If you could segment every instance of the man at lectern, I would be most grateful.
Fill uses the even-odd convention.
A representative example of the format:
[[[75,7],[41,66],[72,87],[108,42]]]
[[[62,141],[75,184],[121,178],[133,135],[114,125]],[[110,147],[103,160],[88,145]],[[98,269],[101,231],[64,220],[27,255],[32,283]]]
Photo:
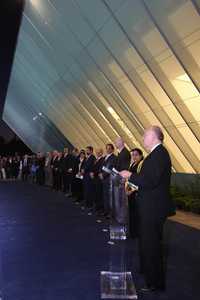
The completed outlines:
[[[174,207],[170,195],[171,160],[168,152],[163,145],[164,136],[162,130],[157,126],[153,126],[145,131],[143,138],[144,146],[149,153],[143,163],[139,174],[133,174],[130,172],[125,170],[119,173],[125,178],[138,187],[137,198],[138,222],[138,236],[141,267],[141,271],[144,275],[146,283],[146,286],[141,289],[141,291],[145,292],[165,289],[165,278],[163,262],[162,241],[163,228],[166,218],[174,213]]]
[[[110,219],[112,213],[111,210],[110,195],[110,174],[109,174],[102,170],[99,174],[99,178],[102,180],[103,190],[103,196],[104,210],[104,214],[107,219]],[[106,155],[102,164],[102,168],[105,167],[111,170],[115,167],[116,167],[116,161],[117,159],[114,153],[114,148],[113,144],[110,144],[110,143],[106,145]]]
[[[129,151],[125,146],[124,140],[120,137],[119,136],[116,140],[115,144],[117,149],[118,149],[118,153],[116,167],[117,171],[127,170],[129,168],[131,159],[131,156]]]

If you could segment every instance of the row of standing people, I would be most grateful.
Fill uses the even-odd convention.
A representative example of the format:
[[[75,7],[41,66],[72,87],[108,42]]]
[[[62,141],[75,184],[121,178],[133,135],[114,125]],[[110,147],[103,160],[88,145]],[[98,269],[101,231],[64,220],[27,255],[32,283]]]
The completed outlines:
[[[9,179],[16,179],[19,177],[20,165],[20,161],[22,160],[20,156],[16,155],[17,156],[4,156],[0,157],[0,178],[4,180]]]
[[[121,138],[116,139],[116,147],[118,150],[118,155],[113,154],[115,149],[113,144],[107,144],[105,156],[102,149],[96,149],[96,157],[93,152],[93,147],[90,146],[86,148],[86,152],[82,151],[76,165],[77,167],[74,172],[75,176],[72,176],[72,186],[75,185],[75,197],[80,183],[83,191],[83,197],[79,200],[82,200],[85,207],[92,211],[96,211],[102,213],[109,218],[111,214],[109,203],[109,190],[110,184],[109,175],[103,171],[103,167],[110,169],[114,168],[118,171],[122,177],[137,186],[137,190],[129,195],[129,201],[130,231],[131,235],[138,238],[140,265],[140,270],[144,277],[145,281],[145,285],[141,288],[141,292],[164,291],[165,287],[165,270],[163,251],[163,229],[167,217],[175,213],[173,202],[170,196],[171,159],[167,150],[163,145],[164,135],[160,127],[156,126],[152,126],[145,131],[143,137],[143,144],[149,154],[143,162],[143,155],[141,149],[133,149],[130,154]]]
[[[63,192],[67,196],[73,196],[74,201],[81,204],[83,208],[88,210],[88,212],[103,215],[107,218],[111,218],[111,213],[109,189],[110,180],[108,174],[102,170],[103,166],[109,169],[116,168],[119,172],[127,169],[133,172],[137,172],[138,163],[144,158],[141,150],[136,148],[128,151],[122,139],[118,138],[116,141],[115,146],[109,142],[104,149],[99,148],[94,150],[91,145],[79,151],[75,147],[71,152],[68,148],[64,148],[63,152],[55,151],[46,153],[46,155],[39,153],[32,155],[25,155],[21,157],[17,155],[6,157],[0,157],[0,171],[1,179],[19,179],[23,181],[27,181],[41,185],[45,185],[50,187],[54,190]],[[137,227],[134,206],[134,193],[129,196],[130,234],[134,237]],[[119,154],[115,155],[115,147],[117,148]]]
[[[143,154],[141,150],[137,148],[133,149],[130,151],[126,148],[122,139],[118,138],[115,145],[118,151],[118,155],[115,155],[115,148],[113,144],[108,143],[105,148],[105,152],[101,148],[94,150],[92,146],[89,146],[79,152],[75,151],[69,154],[69,150],[65,148],[63,154],[56,151],[53,152],[53,156],[49,161],[49,173],[52,173],[52,188],[55,190],[59,190],[64,192],[66,196],[73,196],[73,198],[76,202],[81,203],[83,209],[87,209],[91,213],[96,213],[99,215],[104,215],[108,220],[111,216],[110,197],[109,193],[110,185],[110,181],[109,174],[103,171],[103,167],[110,169],[114,168],[120,171],[128,169],[132,172],[137,172],[138,165],[143,159]],[[135,236],[136,234],[136,218],[134,210],[134,192],[129,197],[130,235]]]
[[[118,155],[113,154],[115,149],[113,144],[107,144],[105,156],[102,149],[96,149],[96,157],[93,152],[93,147],[88,146],[85,151],[81,151],[77,159],[76,168],[70,168],[66,171],[72,173],[71,180],[72,192],[77,201],[83,201],[83,206],[93,212],[94,210],[108,218],[111,218],[111,207],[109,206],[110,190],[109,192],[110,185],[109,174],[103,171],[103,167],[110,169],[114,168],[119,171],[121,176],[128,180],[138,187],[137,192],[129,194],[129,214],[130,218],[129,222],[130,233],[133,237],[137,236],[138,238],[140,265],[140,271],[144,276],[145,282],[145,286],[141,288],[141,292],[163,291],[165,288],[165,272],[163,252],[163,228],[166,218],[173,212],[173,205],[170,198],[169,191],[171,168],[171,162],[169,154],[163,145],[164,136],[161,129],[157,126],[153,126],[145,131],[143,139],[145,147],[149,153],[142,165],[140,171],[140,163],[143,159],[143,155],[141,149],[133,149],[130,154],[121,138],[117,139],[116,144],[118,151]],[[62,161],[62,156],[53,158],[52,164],[53,174],[53,181],[55,185],[58,167],[56,160]],[[82,195],[80,197],[80,191],[82,191]]]
[[[27,181],[29,177],[33,177],[38,178],[38,174],[40,175],[41,170],[43,169],[43,165],[44,157],[39,153],[36,155],[27,155],[21,156],[17,154],[13,156],[0,156],[0,179],[3,180],[20,180]],[[37,172],[37,177],[36,175]]]

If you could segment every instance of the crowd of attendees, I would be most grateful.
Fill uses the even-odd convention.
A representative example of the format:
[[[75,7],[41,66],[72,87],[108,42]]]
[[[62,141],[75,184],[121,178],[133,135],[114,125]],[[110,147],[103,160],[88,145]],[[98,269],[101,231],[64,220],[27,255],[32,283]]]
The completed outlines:
[[[42,185],[45,184],[44,165],[45,160],[45,156],[40,153],[36,154],[38,155],[26,155],[22,156],[18,155],[10,156],[0,156],[0,179],[3,180],[16,180],[29,181],[37,183]]]
[[[89,146],[84,149],[79,150],[75,148],[71,150],[65,147],[62,152],[55,150],[46,154],[38,153],[35,155],[25,155],[21,157],[17,155],[6,157],[0,157],[0,176],[2,180],[17,180],[28,181],[40,185],[45,185],[50,187],[56,191],[62,192],[68,197],[72,196],[77,203],[81,203],[82,207],[88,210],[88,212],[95,212],[108,218],[110,217],[109,192],[109,174],[102,170],[103,166],[109,169],[116,168],[118,171],[132,169],[137,170],[138,163],[143,159],[142,151],[136,148],[130,151],[126,148],[122,138],[117,138],[115,145],[107,144],[104,149],[99,148],[94,150],[92,146]]]

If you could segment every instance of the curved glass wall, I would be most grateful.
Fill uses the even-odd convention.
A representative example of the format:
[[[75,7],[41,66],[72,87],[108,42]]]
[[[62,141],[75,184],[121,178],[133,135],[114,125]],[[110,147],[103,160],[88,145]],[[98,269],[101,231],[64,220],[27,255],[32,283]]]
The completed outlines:
[[[80,148],[90,144],[96,147],[103,147],[108,142],[113,142],[118,135],[123,136],[128,147],[142,147],[142,135],[145,128],[153,124],[161,126],[165,134],[165,144],[171,154],[174,170],[178,172],[199,173],[200,169],[200,58],[200,5],[199,1],[175,0],[158,1],[151,0],[26,0],[23,16],[3,117],[9,126],[34,150],[48,150],[61,147],[68,142]]]

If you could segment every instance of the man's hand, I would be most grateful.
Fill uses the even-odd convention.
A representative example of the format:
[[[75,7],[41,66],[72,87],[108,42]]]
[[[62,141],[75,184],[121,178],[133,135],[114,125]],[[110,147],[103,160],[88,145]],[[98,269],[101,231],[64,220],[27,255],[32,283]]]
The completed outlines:
[[[132,174],[132,173],[126,170],[124,170],[119,173],[123,178],[128,179],[129,179]]]
[[[100,174],[98,175],[101,180],[103,180],[103,174],[102,173],[98,173]]]
[[[91,179],[94,179],[94,173],[92,172],[90,172],[90,175]]]

